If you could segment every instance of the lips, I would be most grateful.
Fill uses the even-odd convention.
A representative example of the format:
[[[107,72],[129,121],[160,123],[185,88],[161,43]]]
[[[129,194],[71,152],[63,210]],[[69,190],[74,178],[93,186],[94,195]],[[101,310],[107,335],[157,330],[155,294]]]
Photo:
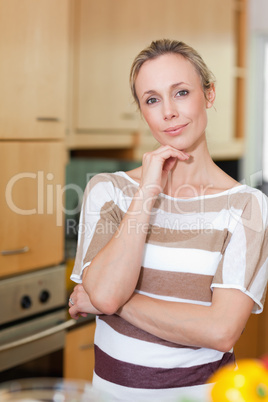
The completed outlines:
[[[175,127],[170,127],[164,130],[164,132],[170,135],[176,135],[180,134],[183,130],[188,124],[187,122],[186,124],[174,126]]]

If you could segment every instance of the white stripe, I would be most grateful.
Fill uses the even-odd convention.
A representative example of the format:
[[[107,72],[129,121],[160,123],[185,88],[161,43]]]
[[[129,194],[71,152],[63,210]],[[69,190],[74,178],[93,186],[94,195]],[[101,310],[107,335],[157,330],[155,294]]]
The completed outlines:
[[[103,400],[111,402],[178,402],[183,400],[199,402],[210,401],[210,391],[213,384],[206,384],[197,386],[165,389],[141,389],[122,386],[109,382],[101,378],[94,372],[93,383],[93,389],[100,391],[102,397],[103,394]]]
[[[227,284],[240,285],[245,285],[246,263],[246,258],[247,242],[244,227],[240,221],[237,227],[232,236],[231,241],[227,247],[224,258],[223,263],[222,273],[223,283]],[[231,246],[235,243],[236,247]]]
[[[82,276],[80,275],[81,276],[74,274],[73,273],[70,277],[71,280],[76,283],[82,283]]]
[[[197,230],[202,230],[207,231],[218,230],[222,231],[227,228],[229,229],[230,219],[231,215],[229,209],[222,209],[219,211],[214,212],[188,213],[172,213],[165,210],[153,210],[150,219],[150,224],[154,225],[158,227],[185,232],[193,232]],[[237,216],[241,216],[242,210],[235,209],[231,212]]]
[[[180,248],[159,247],[158,245],[149,244],[145,244],[142,266],[158,270],[177,272],[193,273],[194,274],[214,275],[221,258],[221,252],[213,252],[204,250]]]
[[[82,283],[82,276],[84,269],[90,265],[91,263],[91,261],[86,263],[82,266],[81,270],[80,275],[79,275],[72,273],[70,277],[71,280],[77,283]]]
[[[139,290],[136,289],[135,292],[152,298],[168,301],[175,302],[187,303],[200,305],[209,306],[211,305],[211,302],[205,302],[196,300],[192,300],[179,298],[169,296],[165,296],[153,294],[148,292],[146,292]]]
[[[268,256],[260,268],[253,283],[251,284],[250,288],[250,292],[254,294],[254,295],[258,295],[260,298],[261,299],[263,295],[267,284],[268,276],[268,268],[267,270],[268,262]],[[259,300],[258,304],[261,306],[263,306],[262,305]]]
[[[126,336],[119,333],[112,328],[105,322],[99,319],[98,318],[95,339],[95,344],[104,352],[115,359],[129,363],[146,366],[155,367],[171,368],[178,367],[190,367],[194,365],[201,365],[222,359],[224,353],[211,349],[202,348],[198,349],[180,348],[166,346],[144,341]]]

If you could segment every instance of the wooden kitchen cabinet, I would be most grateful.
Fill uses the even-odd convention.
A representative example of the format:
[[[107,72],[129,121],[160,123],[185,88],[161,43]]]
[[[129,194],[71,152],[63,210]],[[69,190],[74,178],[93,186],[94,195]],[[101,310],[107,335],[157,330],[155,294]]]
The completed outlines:
[[[266,304],[265,304],[263,313],[260,317],[259,328],[260,335],[259,337],[259,341],[261,349],[260,350],[260,355],[264,355],[268,356],[268,297],[266,297]]]
[[[75,149],[76,144],[81,147],[88,142],[84,139],[88,136],[114,135],[115,133],[123,139],[125,134],[145,129],[139,114],[133,102],[128,82],[130,67],[136,54],[153,40],[165,37],[184,41],[197,49],[216,76],[217,86],[216,109],[209,110],[208,140],[214,143],[230,143],[234,137],[235,75],[234,71],[235,63],[234,0],[203,0],[202,2],[194,0],[135,0],[119,0],[112,2],[108,0],[76,0],[73,6],[73,54],[74,58],[73,71],[74,110],[72,135],[67,139]]]
[[[43,267],[57,264],[63,261],[64,243],[64,225],[62,209],[64,200],[63,188],[64,184],[65,154],[63,142],[43,141],[30,142],[26,141],[1,141],[0,146],[0,166],[1,170],[0,191],[0,277]]]
[[[77,379],[89,381],[92,381],[94,366],[94,337],[95,329],[96,325],[94,321],[69,331],[66,336],[66,340],[64,352],[64,378],[69,379]]]
[[[65,133],[65,120],[67,101],[67,85],[69,34],[69,0],[0,0],[0,86],[1,90],[0,103],[0,139],[50,139],[63,138]]]
[[[259,328],[260,319],[264,318],[258,315],[252,314],[249,319],[245,328],[240,338],[236,344],[234,348],[236,359],[251,358],[257,358],[261,355],[260,344],[260,336],[261,336]]]
[[[249,319],[247,323],[246,327],[240,338],[234,348],[236,357],[237,359],[250,358],[260,358],[261,356],[268,355],[268,304],[266,299],[266,301],[263,312],[260,314],[252,314]]]

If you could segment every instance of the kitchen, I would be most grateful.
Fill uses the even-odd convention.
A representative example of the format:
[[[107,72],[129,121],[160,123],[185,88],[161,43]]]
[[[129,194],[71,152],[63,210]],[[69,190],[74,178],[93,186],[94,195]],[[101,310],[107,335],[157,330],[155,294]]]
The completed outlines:
[[[257,149],[249,154],[250,137],[245,92],[248,88],[247,75],[249,31],[258,27],[246,23],[253,6],[245,1],[201,1],[150,0],[133,2],[122,0],[38,0],[0,0],[0,77],[1,83],[0,114],[1,208],[0,302],[6,308],[1,312],[0,327],[0,382],[16,377],[39,375],[91,380],[94,361],[93,346],[94,316],[76,323],[68,317],[67,302],[72,285],[69,278],[75,252],[77,219],[83,190],[89,176],[101,171],[125,170],[138,164],[143,153],[155,146],[131,99],[128,84],[128,73],[133,56],[152,39],[159,37],[181,37],[196,47],[208,62],[217,79],[217,96],[216,111],[211,111],[208,133],[209,147],[215,161],[240,181],[256,171]],[[257,357],[268,352],[267,336],[259,335],[268,332],[266,310],[260,317],[252,315],[246,330],[237,346],[237,357]],[[181,15],[179,29],[174,9]]]

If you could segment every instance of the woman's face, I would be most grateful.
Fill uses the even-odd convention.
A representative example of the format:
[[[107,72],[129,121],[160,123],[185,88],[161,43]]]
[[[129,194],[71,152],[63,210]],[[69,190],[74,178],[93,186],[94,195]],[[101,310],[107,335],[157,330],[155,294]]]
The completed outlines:
[[[205,131],[207,123],[207,116],[206,109],[212,107],[215,96],[214,84],[207,94],[208,101],[205,97],[201,83],[200,77],[191,63],[181,55],[169,53],[147,61],[143,64],[136,79],[135,86],[140,105],[141,112],[147,123],[155,139],[162,145],[170,145],[178,149],[186,151],[190,151],[194,149],[197,142],[203,136],[205,139]]]

